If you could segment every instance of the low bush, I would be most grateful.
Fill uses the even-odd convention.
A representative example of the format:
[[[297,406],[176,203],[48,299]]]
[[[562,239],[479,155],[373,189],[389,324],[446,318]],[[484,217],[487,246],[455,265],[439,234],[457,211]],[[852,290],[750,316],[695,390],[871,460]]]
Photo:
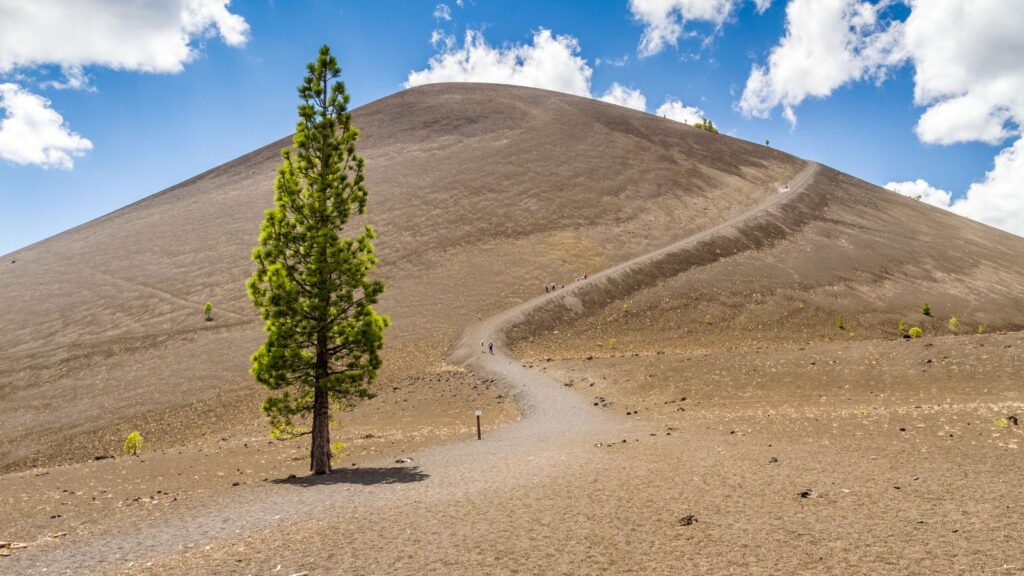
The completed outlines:
[[[719,133],[718,129],[714,126],[713,122],[706,118],[703,119],[703,120],[693,125],[699,129],[710,133],[717,134]]]
[[[931,310],[929,304],[926,302],[924,302],[921,308],[921,313],[926,316],[931,316]]]
[[[959,331],[960,324],[958,319],[954,316],[948,320],[948,327],[950,331],[955,332]]]
[[[213,313],[213,305],[211,301],[207,301],[204,307],[204,316],[206,321],[213,321],[212,311]]]
[[[913,339],[916,339],[921,337],[923,333],[920,327],[914,326],[908,330],[908,336]]]
[[[142,449],[145,441],[139,431],[133,431],[126,437],[123,448],[123,452],[127,455],[138,456]]]
[[[908,329],[908,325],[907,324],[904,320],[900,320],[899,324],[898,325],[898,330],[900,334],[902,334],[906,333]]]
[[[845,330],[845,326],[843,317],[842,315],[838,315],[835,319],[834,324],[837,329],[841,330]]]

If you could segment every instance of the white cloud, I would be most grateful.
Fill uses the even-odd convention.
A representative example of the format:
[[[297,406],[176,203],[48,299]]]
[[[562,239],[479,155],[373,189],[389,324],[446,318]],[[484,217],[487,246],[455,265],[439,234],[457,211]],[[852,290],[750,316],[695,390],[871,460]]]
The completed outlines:
[[[953,211],[965,216],[1024,237],[1024,140],[1018,139],[1013,145],[1003,150],[995,157],[993,169],[987,173],[982,181],[973,183],[963,198],[957,200],[952,207]]]
[[[1017,140],[1013,145],[1001,151],[995,159],[993,169],[988,172],[983,180],[972,184],[964,197],[953,201],[951,193],[931,186],[927,181],[920,179],[913,181],[887,183],[886,188],[931,204],[1024,237],[1024,169],[1024,140]]]
[[[745,116],[767,117],[774,108],[782,105],[784,115],[794,125],[796,121],[794,107],[809,97],[825,97],[844,84],[867,77],[883,78],[888,67],[898,65],[905,60],[905,51],[902,45],[902,22],[886,22],[880,17],[890,2],[885,1],[875,4],[853,0],[792,0],[787,7],[787,33],[771,51],[766,66],[753,65],[738,106]]]
[[[53,167],[70,170],[73,166],[73,157],[81,156],[93,147],[91,142],[68,129],[61,115],[52,109],[47,99],[27,91],[14,83],[1,83],[0,88],[0,108],[4,113],[4,117],[0,122],[0,158],[19,164],[33,164],[48,168]]]
[[[906,196],[920,200],[931,205],[943,208],[950,208],[952,194],[950,192],[933,187],[926,181],[922,179],[918,179],[913,181],[895,182],[890,182],[885,185],[885,188]]]
[[[623,86],[615,81],[610,88],[599,99],[602,101],[611,103],[641,111],[646,111],[646,97],[637,89],[631,88]]]
[[[430,44],[436,49],[449,51],[453,49],[455,44],[455,37],[439,29],[435,29],[431,35]]]
[[[91,86],[89,77],[80,66],[61,66],[61,72],[63,76],[63,80],[51,80],[40,83],[40,88],[50,88],[60,90],[68,89],[77,90],[95,91],[95,88]]]
[[[706,116],[703,111],[696,107],[684,105],[680,100],[673,98],[667,98],[662,105],[657,108],[655,114],[675,121],[692,125],[702,121]]]
[[[0,73],[23,67],[43,65],[80,66],[101,66],[116,69],[149,72],[179,73],[196,55],[192,39],[219,36],[227,45],[240,46],[247,42],[249,27],[243,18],[227,11],[228,0],[109,1],[105,0],[33,0],[29,2],[5,1],[0,7]]]
[[[915,103],[929,107],[921,118],[917,128],[918,136],[925,142],[944,144],[977,140],[997,144],[1018,131],[1024,117],[1024,37],[1020,26],[1024,19],[1024,2],[988,0],[951,0],[940,4],[915,0],[906,23],[906,46],[915,66]],[[1007,125],[1012,121],[1016,128]]]
[[[243,18],[228,11],[229,0],[78,0],[71,2],[60,0],[38,0],[26,1],[0,0],[0,74],[24,84],[32,76],[25,71],[41,66],[60,66],[63,79],[40,82],[39,88],[93,90],[84,67],[97,66],[121,70],[156,73],[178,73],[198,54],[192,42],[216,36],[230,46],[241,46],[248,40],[249,26]],[[74,158],[93,148],[91,142],[67,128],[62,116],[51,108],[49,101],[13,83],[2,84],[5,111],[0,156],[16,163],[71,169]]]
[[[451,10],[449,6],[445,4],[438,4],[435,8],[433,15],[434,18],[439,20],[450,21],[452,20]]]
[[[657,54],[669,46],[676,46],[680,37],[684,35],[685,24],[690,21],[708,22],[719,28],[728,19],[735,9],[744,0],[630,0],[629,7],[634,18],[643,23],[644,28],[638,49],[639,54],[643,57]],[[762,13],[769,7],[771,0],[753,0],[758,13]]]
[[[488,45],[481,31],[467,31],[462,46],[449,45],[429,60],[427,68],[410,72],[405,83],[406,87],[442,82],[476,82],[509,84],[554,90],[571,94],[589,97],[592,71],[586,60],[579,56],[579,43],[574,37],[566,35],[553,35],[550,30],[540,29],[534,33],[531,44],[515,44],[499,47]]]
[[[1013,136],[1019,139],[996,155],[992,168],[983,179],[971,185],[964,196],[951,204],[954,212],[1024,236],[1024,142],[1019,138],[1024,119],[1024,40],[1020,26],[1024,19],[1024,2],[991,0],[951,0],[941,3],[913,0],[906,24],[905,44],[915,67],[915,103],[927,107],[915,128],[918,136],[923,142],[941,144],[975,141],[998,144]]]
[[[872,77],[881,83],[888,68],[908,62],[914,66],[915,104],[926,107],[914,129],[921,142],[944,145],[975,141],[997,145],[1011,138],[1019,138],[998,154],[985,178],[972,184],[963,197],[953,200],[949,192],[933,188],[924,180],[888,183],[888,187],[1002,229],[1024,235],[1024,142],[1020,138],[1024,117],[1024,38],[1019,29],[1024,19],[1024,2],[1003,0],[906,0],[911,10],[905,22],[884,22],[885,11],[895,0],[862,1],[850,0],[792,0],[787,9],[787,33],[770,55],[766,66],[754,66],[738,106],[744,114],[765,117],[776,107],[781,106],[785,117],[795,124],[794,107],[809,97],[825,97],[846,83]]]

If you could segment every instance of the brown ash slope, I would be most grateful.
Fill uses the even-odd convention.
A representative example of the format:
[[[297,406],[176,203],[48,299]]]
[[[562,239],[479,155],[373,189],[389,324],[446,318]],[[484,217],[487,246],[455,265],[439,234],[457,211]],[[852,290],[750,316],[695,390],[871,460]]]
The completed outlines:
[[[537,294],[547,282],[564,283],[709,228],[761,202],[802,168],[803,162],[781,152],[604,103],[551,92],[507,86],[462,84],[416,87],[355,110],[372,195],[367,219],[378,229],[379,276],[389,287],[379,309],[392,316],[382,388],[425,373],[450,370],[441,362],[446,350],[466,325]],[[243,290],[263,210],[272,203],[272,184],[281,149],[290,139],[283,139],[115,212],[4,257],[0,270],[0,398],[0,470],[88,458],[113,451],[129,429],[145,429],[156,447],[186,444],[226,429],[259,425],[258,389],[247,374],[248,358],[261,338],[259,319]],[[203,322],[201,308],[208,299],[214,302],[216,321]]]

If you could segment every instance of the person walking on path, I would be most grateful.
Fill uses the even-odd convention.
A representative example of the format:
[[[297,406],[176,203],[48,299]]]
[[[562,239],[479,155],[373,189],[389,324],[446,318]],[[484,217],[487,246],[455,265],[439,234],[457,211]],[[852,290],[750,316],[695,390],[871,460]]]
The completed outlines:
[[[493,354],[493,342],[489,342],[488,345],[488,351],[492,356]]]

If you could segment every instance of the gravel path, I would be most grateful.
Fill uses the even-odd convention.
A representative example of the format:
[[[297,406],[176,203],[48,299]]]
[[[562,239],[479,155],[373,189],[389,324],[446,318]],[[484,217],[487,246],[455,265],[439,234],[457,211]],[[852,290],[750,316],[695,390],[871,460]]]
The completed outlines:
[[[551,294],[545,294],[468,327],[448,359],[482,377],[494,379],[515,398],[522,415],[521,421],[488,434],[482,442],[472,441],[433,448],[411,455],[411,461],[400,466],[378,463],[375,468],[344,469],[324,478],[311,477],[235,489],[216,500],[216,505],[169,514],[159,522],[136,526],[97,526],[94,537],[73,535],[61,540],[41,543],[29,552],[7,558],[0,568],[9,574],[91,574],[116,572],[154,560],[197,550],[214,543],[244,538],[283,524],[306,521],[309,517],[326,518],[373,514],[380,507],[401,506],[430,499],[434,501],[454,501],[479,490],[526,485],[570,467],[585,467],[595,452],[583,449],[633,426],[629,422],[592,407],[588,397],[550,381],[541,371],[531,370],[509,354],[508,333],[558,304],[579,310],[581,295],[602,289],[674,253],[725,235],[734,236],[742,227],[802,193],[817,171],[818,165],[811,163],[790,183],[789,190],[716,227],[659,250],[615,266]],[[486,343],[494,342],[494,354],[486,353]]]

